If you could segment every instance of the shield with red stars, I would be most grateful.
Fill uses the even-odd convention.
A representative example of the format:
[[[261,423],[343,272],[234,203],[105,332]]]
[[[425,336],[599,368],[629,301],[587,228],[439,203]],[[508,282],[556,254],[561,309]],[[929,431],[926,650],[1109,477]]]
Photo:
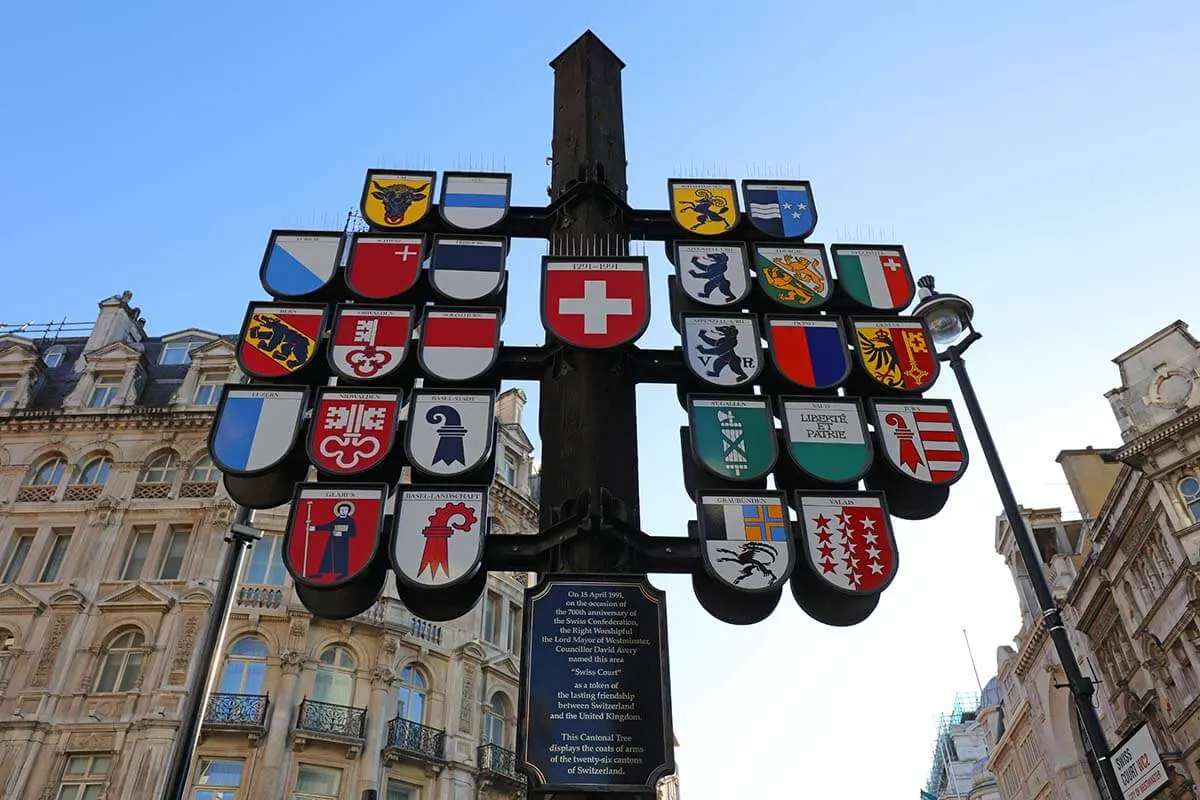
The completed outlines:
[[[791,576],[795,559],[792,527],[784,494],[777,492],[739,492],[735,493],[701,492],[697,496],[697,518],[702,558],[707,574],[730,588],[746,592],[761,592],[775,590]]]
[[[358,381],[377,380],[395,371],[404,361],[412,334],[413,307],[403,306],[342,305],[336,307],[332,327],[328,358],[333,371],[340,377]]]
[[[897,402],[872,400],[870,404],[873,423],[879,434],[888,463],[903,475],[924,483],[948,486],[960,479],[967,465],[967,451],[953,406],[949,400],[928,400]]]
[[[330,475],[356,475],[376,467],[388,456],[393,446],[398,425],[402,396],[400,391],[379,391],[326,387],[319,389],[313,412],[307,446],[310,461],[320,472]]]
[[[297,485],[283,542],[283,558],[285,566],[298,585],[314,588],[330,589],[346,585],[364,573],[374,558],[381,544],[384,507],[389,494],[387,484],[331,484],[306,483]]]
[[[424,236],[395,236],[371,234],[356,234],[353,239],[346,271],[346,282],[352,292],[361,297],[371,299],[389,299],[409,291],[415,284],[420,274],[424,253]]]
[[[796,505],[800,514],[803,540],[799,544],[809,568],[826,585],[845,594],[862,596],[876,594],[886,588],[894,577],[898,564],[898,553],[883,492],[799,492]]]
[[[391,556],[393,566],[400,581],[415,588],[441,588],[459,584],[475,575],[481,565],[487,524],[487,487],[435,487],[405,488],[398,492]]]
[[[253,378],[270,380],[287,376],[305,367],[313,358],[325,327],[326,306],[314,304],[278,304],[252,301],[248,307],[239,338],[237,352],[238,363],[243,372]]]

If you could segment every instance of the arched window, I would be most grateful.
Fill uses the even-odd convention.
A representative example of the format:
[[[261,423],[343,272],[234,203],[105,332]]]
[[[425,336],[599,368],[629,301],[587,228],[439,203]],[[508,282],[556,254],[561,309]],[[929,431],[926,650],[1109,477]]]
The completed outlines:
[[[428,685],[426,680],[419,670],[411,666],[406,666],[401,672],[397,716],[401,719],[420,724],[424,723],[424,711]]]
[[[354,676],[356,661],[350,650],[343,645],[331,645],[323,650],[319,656],[314,685],[314,700],[325,703],[350,707],[353,698]]]
[[[227,657],[222,670],[218,693],[240,695],[263,695],[268,647],[264,640],[257,636],[251,635],[240,638],[232,643],[228,649]]]
[[[96,456],[85,462],[80,470],[78,483],[82,485],[102,485],[106,482],[112,462],[107,456]]]
[[[58,486],[66,470],[67,462],[62,456],[56,455],[44,460],[28,477],[27,485],[36,486]]]
[[[7,679],[13,656],[13,652],[15,645],[15,639],[9,630],[0,628],[0,683],[2,683]]]
[[[102,665],[95,689],[97,693],[131,691],[138,683],[143,663],[144,636],[138,630],[126,630],[115,637],[104,650]]]
[[[1177,487],[1178,492],[1188,510],[1193,522],[1200,522],[1200,481],[1195,477],[1189,476],[1180,481]]]
[[[177,462],[175,453],[168,451],[157,455],[147,462],[139,479],[139,483],[173,483],[176,474]]]
[[[62,346],[53,346],[47,350],[43,356],[43,361],[46,367],[50,369],[56,368],[61,364],[65,354],[65,348]]]
[[[501,747],[505,747],[507,722],[510,715],[509,703],[504,695],[497,691],[484,709],[483,720],[483,731],[485,743]]]
[[[210,482],[219,480],[220,476],[220,472],[215,466],[211,459],[208,455],[202,455],[191,466],[188,476],[189,482]]]

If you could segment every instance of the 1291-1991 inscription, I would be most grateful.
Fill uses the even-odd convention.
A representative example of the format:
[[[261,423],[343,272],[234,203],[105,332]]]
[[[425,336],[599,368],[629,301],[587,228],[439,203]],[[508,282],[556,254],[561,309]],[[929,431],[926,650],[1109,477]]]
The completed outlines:
[[[643,580],[586,578],[550,579],[527,591],[522,670],[522,728],[518,735],[518,758],[535,787],[559,791],[602,787],[609,791],[643,791],[674,770],[666,656],[665,605],[663,594]]]

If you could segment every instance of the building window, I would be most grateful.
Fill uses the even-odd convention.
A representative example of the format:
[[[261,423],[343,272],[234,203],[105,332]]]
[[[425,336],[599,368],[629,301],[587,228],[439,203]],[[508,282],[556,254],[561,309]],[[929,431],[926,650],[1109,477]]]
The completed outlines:
[[[323,650],[319,657],[314,683],[314,701],[335,705],[350,706],[353,698],[354,676],[356,661],[349,649],[341,645],[333,645]]]
[[[488,592],[486,596],[483,619],[483,633],[485,641],[498,646],[502,643],[501,635],[502,629],[502,609],[500,596],[493,592]]]
[[[424,722],[424,712],[427,689],[427,682],[421,673],[412,666],[406,666],[402,671],[400,677],[400,687],[398,699],[398,717],[408,721],[420,724]]]
[[[50,369],[54,369],[61,365],[65,354],[65,348],[61,346],[54,346],[47,350],[43,357],[43,361],[46,367]]]
[[[38,579],[39,583],[52,583],[56,581],[67,553],[71,537],[71,531],[55,531],[51,546],[48,552]]]
[[[517,482],[517,468],[516,461],[511,452],[505,451],[502,459],[501,468],[501,479],[510,486],[515,487]]]
[[[189,482],[211,482],[219,480],[221,474],[208,455],[203,455],[193,463],[188,475]]]
[[[168,542],[160,566],[158,576],[158,580],[177,580],[180,576],[190,537],[190,528],[179,526],[172,526],[169,533]]]
[[[13,401],[16,395],[17,381],[14,379],[0,379],[0,408],[7,406]]]
[[[125,692],[134,689],[139,681],[143,660],[144,636],[138,630],[128,630],[114,638],[105,651],[101,669],[96,688],[96,692]]]
[[[96,379],[86,404],[88,408],[103,408],[115,403],[122,380],[120,376],[102,375]]]
[[[215,373],[205,373],[200,376],[193,399],[193,404],[200,406],[216,406],[220,397],[224,386],[223,376]]]
[[[132,532],[122,565],[120,573],[120,579],[126,581],[138,580],[142,574],[150,548],[154,532],[153,527],[135,527]]]
[[[161,350],[159,360],[159,365],[184,365],[191,363],[190,354],[191,350],[196,346],[195,343],[177,342],[172,342],[168,343],[164,343]]]
[[[209,758],[200,758],[195,772],[196,778],[193,785],[193,791],[190,800],[238,800],[239,794],[236,789],[241,788],[245,762],[239,759]]]
[[[337,800],[340,792],[340,781],[342,774],[341,770],[305,764],[299,764],[294,799],[295,800]]]
[[[111,466],[111,460],[105,456],[99,456],[91,459],[84,464],[80,471],[78,482],[83,485],[102,485],[106,482]]]
[[[513,653],[520,653],[520,648],[521,626],[522,622],[521,611],[521,607],[516,604],[510,604],[509,623],[508,650]]]
[[[146,463],[138,482],[143,483],[173,483],[177,469],[177,460],[174,452],[168,451],[154,457]]]
[[[263,695],[268,648],[264,640],[257,636],[250,635],[240,638],[229,647],[226,661],[223,667],[219,684],[218,692],[222,694],[245,695]]]
[[[76,755],[68,758],[64,773],[59,784],[56,800],[96,800],[102,796],[110,763],[110,757],[106,755]]]
[[[6,559],[3,573],[0,577],[0,583],[14,583],[21,573],[35,537],[35,531],[15,531],[13,541]]]
[[[483,728],[485,743],[501,747],[505,746],[506,725],[509,715],[509,705],[505,696],[500,693],[496,693],[484,709]]]
[[[3,683],[7,678],[13,655],[13,651],[15,646],[15,639],[10,631],[0,628],[0,683]]]
[[[385,800],[417,800],[417,788],[388,779]]]
[[[1200,522],[1200,480],[1190,476],[1180,481],[1177,488],[1180,496],[1187,508],[1193,522]]]
[[[264,532],[262,539],[252,546],[249,562],[243,579],[245,583],[283,587],[286,573],[281,553],[282,547],[282,535]]]
[[[65,472],[67,465],[66,460],[60,456],[54,456],[44,461],[31,475],[26,485],[35,486],[58,486]]]

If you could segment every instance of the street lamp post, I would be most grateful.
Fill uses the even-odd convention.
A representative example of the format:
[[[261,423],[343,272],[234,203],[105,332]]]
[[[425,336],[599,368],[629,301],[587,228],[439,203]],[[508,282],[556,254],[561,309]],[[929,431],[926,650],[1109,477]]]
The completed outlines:
[[[1040,564],[1039,557],[1006,474],[967,371],[963,353],[982,336],[972,325],[973,307],[969,301],[956,295],[935,292],[933,276],[924,276],[918,280],[920,301],[912,315],[924,318],[932,332],[935,343],[945,347],[938,355],[939,360],[948,362],[955,375],[1019,551],[1029,577],[1043,620],[1066,676],[1066,685],[1073,695],[1081,724],[1099,768],[1101,787],[1112,800],[1121,800],[1123,795],[1110,759],[1110,751],[1093,701],[1095,690],[1094,682],[1083,674],[1068,637],[1058,605]]]

